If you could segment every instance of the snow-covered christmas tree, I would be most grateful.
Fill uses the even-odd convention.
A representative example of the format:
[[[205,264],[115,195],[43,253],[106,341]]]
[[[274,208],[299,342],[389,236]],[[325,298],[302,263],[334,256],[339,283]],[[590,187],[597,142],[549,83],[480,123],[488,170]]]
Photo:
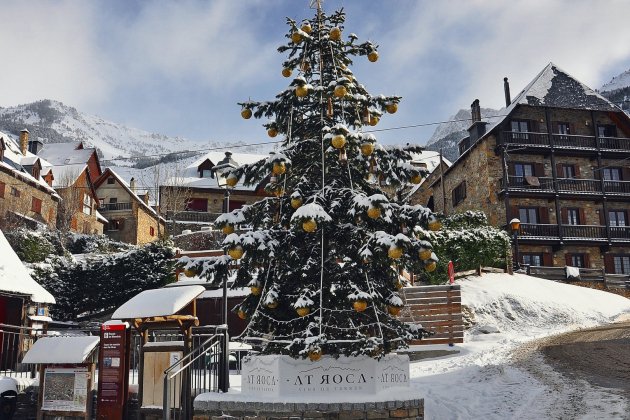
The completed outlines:
[[[263,354],[281,354],[316,360],[323,354],[352,356],[365,355],[376,358],[406,345],[405,340],[425,336],[425,331],[400,321],[396,317],[402,306],[400,271],[434,270],[437,259],[429,242],[423,239],[426,229],[439,229],[440,222],[427,208],[396,202],[397,191],[420,182],[425,173],[410,164],[410,152],[420,152],[420,147],[385,148],[377,144],[375,136],[364,131],[377,124],[383,115],[396,112],[401,98],[397,96],[372,96],[350,70],[354,57],[365,57],[372,62],[378,61],[377,44],[358,41],[356,34],[346,34],[343,10],[328,16],[319,7],[315,17],[300,23],[288,18],[287,42],[277,49],[288,56],[281,73],[290,83],[272,102],[241,102],[243,119],[263,118],[269,137],[283,136],[279,149],[265,160],[233,170],[227,177],[228,185],[265,183],[272,196],[219,217],[215,224],[227,234],[224,243],[227,256],[181,261],[184,267],[218,285],[225,281],[237,262],[234,287],[251,287],[251,293],[234,311],[250,323],[240,339],[259,346]],[[234,234],[234,225],[248,223],[254,230]]]

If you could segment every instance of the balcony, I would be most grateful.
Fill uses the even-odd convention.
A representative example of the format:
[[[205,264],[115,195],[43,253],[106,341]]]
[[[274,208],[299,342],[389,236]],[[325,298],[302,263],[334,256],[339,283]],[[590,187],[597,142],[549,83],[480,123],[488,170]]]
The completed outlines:
[[[529,224],[521,223],[520,228],[520,232],[519,234],[521,238],[526,238],[528,237],[544,239],[558,239],[559,235],[558,224]]]
[[[502,144],[509,144],[523,145],[535,148],[548,148],[552,147],[560,149],[598,150],[597,138],[593,136],[553,134],[534,132],[517,132],[507,131],[502,133]],[[607,151],[626,151],[630,152],[630,138],[608,137],[599,137],[599,149]]]
[[[603,240],[607,239],[606,226],[592,225],[563,225],[562,227],[563,239],[583,239],[587,238],[593,240]]]
[[[544,193],[550,193],[555,192],[552,177],[538,177],[508,176],[508,191],[513,192]],[[568,178],[557,178],[557,192],[562,195],[565,194],[602,195],[602,184],[600,180],[594,179]],[[608,195],[630,196],[630,181],[607,181],[603,183],[604,192]],[[504,180],[500,180],[501,189],[505,191]]]
[[[604,242],[608,240],[606,226],[598,225],[562,225],[562,239],[566,241],[587,241]],[[529,224],[521,223],[519,235],[519,240],[550,241],[560,241],[560,235],[559,237],[560,227],[556,224]],[[610,240],[615,243],[622,242],[630,242],[630,226],[610,226]]]
[[[630,243],[630,226],[612,226],[610,227],[611,237],[612,239],[618,241],[629,241]]]
[[[101,203],[99,206],[99,211],[104,211],[102,212],[111,211],[132,210],[132,203],[130,202],[122,202],[118,203]]]

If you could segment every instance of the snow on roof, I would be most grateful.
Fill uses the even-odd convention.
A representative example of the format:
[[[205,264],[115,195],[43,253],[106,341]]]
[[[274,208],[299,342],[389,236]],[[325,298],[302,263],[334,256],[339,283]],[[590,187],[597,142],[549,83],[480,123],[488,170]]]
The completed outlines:
[[[219,189],[216,178],[205,177],[201,178],[198,171],[198,167],[207,160],[211,162],[213,166],[225,158],[225,152],[209,152],[186,167],[182,172],[181,176],[169,179],[165,183],[165,185],[184,186],[195,188],[210,188]],[[230,157],[239,165],[252,164],[264,159],[267,159],[267,155],[260,154],[234,153]],[[244,186],[241,179],[234,188],[236,190],[255,190],[257,186]]]
[[[424,150],[420,153],[410,153],[412,157],[411,163],[413,164],[426,165],[426,169],[431,172],[438,167],[439,163],[439,152],[427,150]],[[449,160],[444,157],[442,159],[446,165],[450,167],[452,164]]]
[[[51,143],[45,144],[38,154],[40,156],[55,166],[62,165],[66,165],[83,164],[87,163],[95,149],[93,148],[85,148],[77,149],[81,143],[79,142],[72,142],[68,143]]]
[[[53,363],[84,363],[88,357],[98,344],[100,340],[98,336],[63,336],[51,337],[49,336],[38,339],[24,357],[22,363],[30,364]]]
[[[140,293],[132,298],[116,310],[111,317],[113,319],[127,319],[174,315],[206,290],[203,286],[183,286],[177,287],[147,290]]]
[[[84,164],[78,163],[80,164],[76,164],[57,166],[53,166],[48,164],[43,168],[52,170],[54,178],[53,183],[53,188],[62,188],[71,186],[76,180],[87,168],[87,164],[83,163]]]
[[[106,219],[97,209],[96,211],[96,216],[98,221],[100,221],[104,223],[108,223],[107,217]]]
[[[31,276],[28,271],[12,248],[0,229],[0,255],[3,255],[0,259],[0,291],[9,292],[31,296],[33,302],[54,304],[55,300],[53,296],[34,280]]]

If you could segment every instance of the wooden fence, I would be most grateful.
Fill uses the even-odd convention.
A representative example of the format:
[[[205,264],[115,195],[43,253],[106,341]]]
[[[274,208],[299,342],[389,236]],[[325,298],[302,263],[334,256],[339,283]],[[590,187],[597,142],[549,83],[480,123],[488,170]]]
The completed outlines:
[[[579,278],[567,279],[566,272],[566,267],[553,267],[531,266],[526,266],[526,270],[527,274],[536,277],[557,281],[578,281],[599,283],[603,283],[606,288],[623,288],[630,289],[630,275],[608,274],[602,269],[579,268]]]
[[[402,292],[405,307],[401,313],[401,321],[421,324],[424,329],[434,333],[431,337],[421,340],[413,340],[408,343],[412,345],[445,344],[463,343],[464,328],[461,301],[461,290],[459,285],[439,285],[435,286],[419,286],[405,287]]]

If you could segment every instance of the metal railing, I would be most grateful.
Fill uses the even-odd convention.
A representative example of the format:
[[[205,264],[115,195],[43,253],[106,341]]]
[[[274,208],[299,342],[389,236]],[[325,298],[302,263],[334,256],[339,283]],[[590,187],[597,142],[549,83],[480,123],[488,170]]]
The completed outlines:
[[[227,392],[229,385],[229,352],[228,347],[229,339],[227,326],[217,326],[213,333],[204,336],[205,340],[195,347],[180,360],[172,365],[164,372],[163,403],[163,419],[167,420],[174,419],[191,419],[193,412],[192,404],[195,397],[203,392]]]
[[[534,147],[546,147],[571,148],[593,150],[597,149],[597,138],[593,136],[562,134],[552,134],[537,132],[522,132],[504,131],[501,139],[504,144],[513,144],[526,145]],[[599,137],[599,145],[600,149],[617,151],[618,150],[630,150],[630,139],[617,137]]]
[[[619,239],[626,240],[630,241],[630,226],[611,226],[610,228],[611,238],[615,239]]]
[[[570,178],[557,178],[558,191],[562,192],[583,193],[601,193],[601,184],[599,180],[592,179]]]
[[[554,147],[565,148],[595,149],[597,148],[596,140],[594,136],[573,135],[561,134],[552,134],[552,143]]]
[[[551,238],[555,238],[559,237],[559,232],[557,224],[532,224],[520,223],[520,229],[519,236],[526,237],[536,237]]]
[[[604,189],[606,193],[617,194],[630,195],[630,181],[618,181],[604,180]]]
[[[131,210],[132,208],[132,203],[130,202],[121,202],[117,203],[103,203],[99,205],[99,211],[112,211],[127,210]]]
[[[600,137],[599,140],[601,149],[614,150],[630,150],[630,139],[626,138],[610,137]]]
[[[603,239],[607,238],[606,226],[594,225],[563,225],[563,238],[567,239],[578,238]]]
[[[591,282],[595,283],[599,282],[603,283],[606,288],[624,288],[630,290],[630,275],[626,274],[614,274],[606,273],[605,269],[579,268],[579,277],[570,279],[570,281],[575,281]],[[566,267],[554,267],[536,266],[524,265],[527,274],[532,276],[555,281],[569,281],[567,277]]]
[[[509,144],[513,143],[525,145],[535,146],[550,147],[549,137],[546,133],[524,132],[517,132],[507,131],[503,133],[503,142]]]
[[[528,191],[532,191],[549,192],[553,191],[553,179],[548,177],[537,177],[538,185],[530,183],[528,180],[529,177],[521,176],[514,176],[510,175],[508,178],[508,188],[513,189],[523,189]],[[504,190],[504,182],[501,178],[501,186]]]
[[[169,212],[167,214],[167,220],[171,221],[189,222],[212,223],[215,221],[218,216],[223,213],[211,213],[199,211],[183,211],[175,213]]]

